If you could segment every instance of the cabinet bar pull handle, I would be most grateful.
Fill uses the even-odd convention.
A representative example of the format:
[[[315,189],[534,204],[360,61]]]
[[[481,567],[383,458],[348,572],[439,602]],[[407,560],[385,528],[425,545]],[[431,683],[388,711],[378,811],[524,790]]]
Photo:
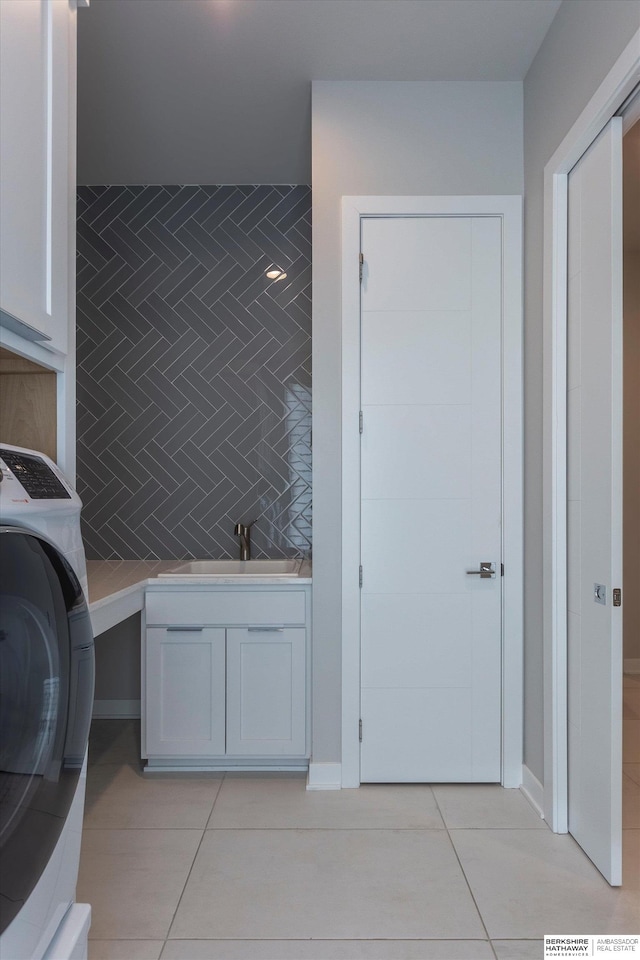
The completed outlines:
[[[248,632],[284,632],[284,627],[280,626],[248,626]]]
[[[172,625],[166,627],[167,632],[202,632],[204,628],[202,626],[186,625],[181,626],[179,625]]]

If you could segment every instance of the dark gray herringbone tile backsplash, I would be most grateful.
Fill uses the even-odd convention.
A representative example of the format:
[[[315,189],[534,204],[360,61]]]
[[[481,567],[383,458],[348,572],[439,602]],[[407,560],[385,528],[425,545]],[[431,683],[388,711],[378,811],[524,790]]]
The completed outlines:
[[[78,488],[84,504],[83,529],[89,559],[126,559],[235,557],[239,551],[233,523],[257,521],[252,531],[253,556],[287,557],[311,553],[311,190],[305,186],[81,186],[77,198],[77,296]],[[287,279],[273,283],[264,276],[273,263],[287,272]]]

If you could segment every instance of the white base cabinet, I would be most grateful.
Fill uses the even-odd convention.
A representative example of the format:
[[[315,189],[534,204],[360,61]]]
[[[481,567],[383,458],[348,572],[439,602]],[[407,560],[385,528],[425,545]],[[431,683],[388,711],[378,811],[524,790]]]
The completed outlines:
[[[147,591],[143,630],[142,753],[150,768],[229,768],[245,766],[303,766],[308,756],[308,661],[310,588],[303,586],[295,588],[289,585],[281,587],[180,587]]]
[[[226,753],[241,756],[305,755],[305,659],[306,636],[304,628],[264,627],[253,627],[246,629],[227,629],[227,674]]]
[[[202,757],[225,754],[225,630],[215,628],[170,627],[148,627],[146,647],[146,742],[149,755],[159,755]]]

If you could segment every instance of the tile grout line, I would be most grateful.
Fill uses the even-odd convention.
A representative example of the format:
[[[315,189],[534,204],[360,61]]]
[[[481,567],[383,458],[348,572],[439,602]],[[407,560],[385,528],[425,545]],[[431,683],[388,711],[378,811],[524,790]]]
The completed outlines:
[[[496,960],[498,959],[486,926],[485,922],[463,866],[452,838],[448,825],[437,798],[436,792],[431,784],[431,790],[434,800],[437,809],[443,822],[448,839],[465,881],[471,898],[476,910],[486,936],[487,942]]]
[[[216,805],[226,777],[224,772],[222,778],[208,817],[204,826],[201,837],[196,850],[182,890],[168,926],[167,933],[160,955],[160,959],[170,938],[171,930],[184,895],[197,858],[207,832],[207,827]]]

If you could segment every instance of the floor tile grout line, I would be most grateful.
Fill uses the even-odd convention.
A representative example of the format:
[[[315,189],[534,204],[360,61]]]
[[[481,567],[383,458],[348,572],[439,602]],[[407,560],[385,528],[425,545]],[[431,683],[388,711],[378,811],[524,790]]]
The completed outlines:
[[[205,833],[208,828],[214,813],[215,808],[218,801],[224,784],[227,777],[226,772],[223,772],[218,789],[215,796],[210,812],[205,825]]]
[[[399,942],[406,943],[461,942],[492,942],[488,938],[463,936],[448,937],[446,936],[428,937],[300,937],[282,936],[256,937],[252,936],[238,937],[208,937],[183,936],[168,939],[175,941],[201,941],[217,943],[232,943],[240,941],[253,943],[288,942],[295,943],[299,942],[310,943],[341,942],[352,944],[359,943],[380,943]],[[94,942],[127,942],[131,941],[139,943],[162,941],[163,937],[106,937],[88,938]],[[543,937],[496,937],[494,941],[531,942],[541,942]]]
[[[207,826],[206,830],[229,831],[233,830],[242,831],[280,831],[309,830],[333,832],[350,831],[356,832],[360,831],[373,832],[381,831],[394,832],[427,832],[442,833],[450,830],[463,830],[471,832],[487,830],[500,831],[519,830],[535,832],[543,832],[541,827],[515,826],[483,826],[479,827],[465,826],[445,827],[424,826],[408,827],[395,825],[379,826],[317,826],[306,824],[302,824],[294,826],[276,826],[272,825],[256,826],[235,825],[229,826]]]
[[[164,945],[160,954],[160,959],[170,936],[171,930],[182,901],[197,858],[207,832],[206,823],[204,828],[190,867],[177,903],[168,926],[166,935],[164,939]],[[224,772],[220,784],[212,805],[207,824],[212,814],[221,791],[226,775]]]
[[[443,812],[437,797],[436,792],[431,785],[431,790],[436,806],[444,824],[448,839],[463,876],[473,903],[485,933],[485,938],[489,944],[496,960],[498,960],[481,911],[476,899],[454,843]]]
[[[408,942],[417,944],[439,942],[490,942],[488,938],[463,936],[411,937],[329,937],[272,936],[264,937],[247,936],[243,937],[210,937],[182,936],[168,939],[174,941],[201,941],[217,943],[233,943],[238,941],[255,943],[286,942],[323,943],[327,942],[368,943]],[[162,937],[130,937],[97,937],[94,941],[137,942],[162,941]],[[528,941],[536,942],[543,939],[532,937],[499,937],[495,940],[510,940],[515,942]]]
[[[435,827],[400,827],[396,826],[374,827],[359,827],[355,826],[335,827],[322,827],[301,824],[297,826],[286,827],[264,826],[253,827],[243,826],[218,827],[186,826],[152,826],[148,827],[139,825],[122,827],[112,825],[90,826],[83,826],[83,830],[95,832],[102,831],[113,831],[124,832],[129,831],[144,832],[159,831],[176,832],[180,831],[227,832],[276,832],[281,833],[307,831],[313,831],[317,833],[341,833],[345,832],[360,833],[375,833],[379,832],[396,833],[425,833],[442,834],[450,832],[447,828]],[[450,829],[473,833],[488,830],[496,832],[517,830],[522,831],[540,832],[537,828],[515,827],[454,827]],[[640,827],[624,827],[625,830],[634,830]]]

